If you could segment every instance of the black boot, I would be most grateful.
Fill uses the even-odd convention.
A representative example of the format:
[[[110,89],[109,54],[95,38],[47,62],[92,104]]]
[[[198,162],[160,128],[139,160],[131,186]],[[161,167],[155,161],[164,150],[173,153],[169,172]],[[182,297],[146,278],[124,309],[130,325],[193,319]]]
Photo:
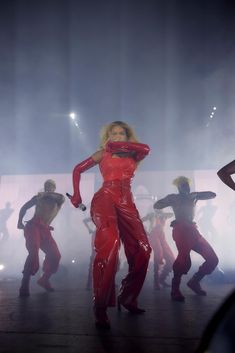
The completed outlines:
[[[179,287],[180,285],[181,277],[177,276],[176,278],[176,276],[172,279],[172,283],[171,296],[172,300],[175,301],[183,302],[185,299],[185,298],[180,291]]]
[[[201,288],[200,283],[199,283],[204,276],[198,272],[187,282],[187,286],[198,295],[201,296],[205,296],[207,295],[206,291],[205,291]]]
[[[101,329],[110,329],[110,322],[106,312],[107,308],[97,307],[94,306],[93,309],[95,318],[95,322],[96,328]]]
[[[48,292],[54,292],[54,288],[51,285],[49,281],[49,279],[51,275],[52,274],[47,274],[45,273],[38,279],[37,284],[43,288]]]
[[[30,279],[30,275],[26,275],[24,274],[22,279],[21,286],[19,290],[19,296],[22,297],[26,297],[30,296],[29,287]]]

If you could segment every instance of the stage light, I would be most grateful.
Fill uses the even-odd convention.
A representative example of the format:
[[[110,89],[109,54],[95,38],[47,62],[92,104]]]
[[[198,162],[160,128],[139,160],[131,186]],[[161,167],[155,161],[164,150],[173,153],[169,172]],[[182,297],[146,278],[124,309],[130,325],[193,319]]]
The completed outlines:
[[[6,267],[2,264],[0,264],[0,271],[4,270],[5,268]]]
[[[81,133],[78,118],[79,120],[79,117],[76,113],[72,112],[69,114],[69,116],[73,122],[73,124],[74,124],[76,128],[78,128],[80,133]]]
[[[209,116],[209,119],[213,119],[215,116],[215,112],[217,109],[215,105],[212,109],[212,110]],[[211,122],[207,122],[206,125],[206,127],[209,127],[210,123]]]
[[[69,115],[72,120],[75,120],[76,116],[77,115],[73,112],[72,111]]]

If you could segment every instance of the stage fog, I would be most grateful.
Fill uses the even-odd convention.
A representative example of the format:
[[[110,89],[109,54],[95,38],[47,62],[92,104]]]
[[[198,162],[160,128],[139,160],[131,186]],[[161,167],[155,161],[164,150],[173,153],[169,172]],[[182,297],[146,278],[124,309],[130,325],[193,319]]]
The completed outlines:
[[[172,184],[172,180],[179,175],[185,175],[191,179],[191,191],[202,191],[210,190],[216,192],[217,196],[214,200],[198,201],[196,211],[195,219],[201,232],[214,248],[220,260],[219,267],[224,273],[228,281],[235,265],[233,250],[235,243],[235,221],[233,216],[235,208],[235,194],[220,181],[215,170],[188,171],[184,170],[158,172],[154,171],[145,172],[138,170],[132,186],[134,198],[141,217],[152,211],[154,202],[170,193],[178,192]],[[1,196],[0,205],[0,239],[1,243],[0,254],[0,280],[20,277],[27,254],[23,232],[17,229],[17,223],[19,211],[22,205],[43,189],[45,179],[55,179],[57,186],[57,191],[64,194],[72,192],[71,174],[45,174],[43,175],[6,175],[1,177],[0,192]],[[83,270],[84,276],[88,275],[90,258],[92,251],[92,234],[95,226],[89,221],[90,233],[83,220],[90,217],[90,203],[94,193],[98,190],[102,182],[96,169],[94,173],[83,173],[81,180],[81,190],[83,201],[87,208],[85,212],[74,208],[67,197],[59,214],[52,224],[54,228],[53,235],[58,245],[62,255],[60,268],[59,272],[64,274]],[[173,218],[167,221],[166,228],[166,237],[174,253],[176,254],[176,248],[171,236],[171,230],[170,223]],[[126,265],[125,256],[121,247],[120,252],[120,270],[124,270]],[[192,252],[193,265],[203,262],[203,258]],[[25,214],[24,221],[29,220],[33,215],[34,207]],[[152,257],[151,259],[148,273],[148,277],[152,277]],[[43,260],[43,253],[40,253],[41,265]],[[148,232],[148,224],[144,224]]]

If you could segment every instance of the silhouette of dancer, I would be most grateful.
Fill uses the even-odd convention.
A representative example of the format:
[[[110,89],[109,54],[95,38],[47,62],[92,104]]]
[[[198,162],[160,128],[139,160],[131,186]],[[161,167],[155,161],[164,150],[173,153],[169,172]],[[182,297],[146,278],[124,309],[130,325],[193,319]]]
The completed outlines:
[[[44,184],[44,192],[40,192],[22,206],[19,213],[18,226],[17,224],[18,229],[23,229],[26,242],[26,247],[28,251],[28,256],[27,256],[23,271],[23,276],[19,294],[21,297],[30,296],[29,285],[31,276],[36,274],[39,269],[39,248],[46,254],[43,266],[43,276],[36,282],[47,291],[54,291],[49,281],[50,278],[53,273],[57,272],[61,256],[56,243],[51,234],[51,230],[55,230],[50,225],[53,220],[56,216],[65,200],[63,195],[55,192],[56,186],[55,182],[49,178]],[[23,222],[23,218],[29,208],[33,207],[35,205],[35,212],[33,218],[24,225]]]
[[[199,268],[197,273],[191,278],[187,284],[189,288],[193,290],[198,295],[206,295],[206,292],[200,287],[200,282],[204,276],[213,272],[218,263],[218,258],[211,246],[198,231],[196,223],[193,221],[194,217],[195,207],[198,200],[205,200],[213,198],[217,195],[211,191],[199,192],[190,192],[189,179],[181,175],[172,182],[178,189],[178,194],[171,194],[153,204],[155,209],[161,209],[167,207],[172,207],[175,215],[175,219],[171,224],[173,231],[172,235],[177,247],[178,253],[177,257],[173,265],[173,271],[174,275],[172,282],[171,299],[177,301],[184,301],[185,298],[180,291],[180,284],[182,275],[187,274],[191,266],[190,252],[193,250],[202,256],[206,260]]]
[[[217,173],[218,177],[222,180],[222,182],[233,190],[235,191],[235,183],[231,175],[235,174],[235,160],[233,160],[233,161],[229,163],[220,169]]]
[[[172,267],[175,260],[175,257],[171,249],[166,240],[165,233],[165,229],[166,220],[172,217],[174,213],[165,213],[161,210],[157,210],[148,214],[144,217],[142,219],[143,222],[149,221],[150,224],[148,233],[149,239],[150,244],[152,248],[154,256],[154,289],[160,289],[162,285],[162,287],[170,287],[170,285],[165,281],[167,277],[172,270]]]
[[[0,212],[0,238],[1,242],[6,242],[9,238],[9,232],[7,226],[7,222],[11,215],[14,211],[15,210],[11,208],[11,203],[6,201],[5,208],[1,209]]]

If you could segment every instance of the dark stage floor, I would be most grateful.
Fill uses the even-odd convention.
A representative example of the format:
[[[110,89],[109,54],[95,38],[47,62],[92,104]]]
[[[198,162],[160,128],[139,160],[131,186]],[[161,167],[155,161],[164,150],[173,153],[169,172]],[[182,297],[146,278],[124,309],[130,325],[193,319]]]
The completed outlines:
[[[141,353],[194,353],[203,331],[212,316],[227,296],[234,288],[234,283],[225,281],[222,283],[207,281],[203,284],[208,293],[207,297],[198,297],[187,288],[184,281],[182,285],[182,290],[186,296],[186,303],[178,303],[170,301],[170,289],[153,290],[152,276],[149,272],[139,300],[139,305],[146,308],[146,314],[136,317],[125,311],[119,312],[114,308],[109,310],[112,327],[110,331],[98,331],[94,326],[92,310],[92,292],[85,289],[86,279],[83,271],[62,268],[52,281],[58,290],[52,293],[46,293],[36,285],[36,278],[32,282],[32,292],[30,297],[23,299],[18,297],[18,290],[20,283],[20,278],[12,278],[2,277],[0,283],[0,311],[1,315],[0,328],[0,352],[9,353],[45,353],[79,353],[122,353],[126,352]],[[122,274],[118,273],[116,282],[119,282]],[[185,276],[185,280],[190,277]]]

